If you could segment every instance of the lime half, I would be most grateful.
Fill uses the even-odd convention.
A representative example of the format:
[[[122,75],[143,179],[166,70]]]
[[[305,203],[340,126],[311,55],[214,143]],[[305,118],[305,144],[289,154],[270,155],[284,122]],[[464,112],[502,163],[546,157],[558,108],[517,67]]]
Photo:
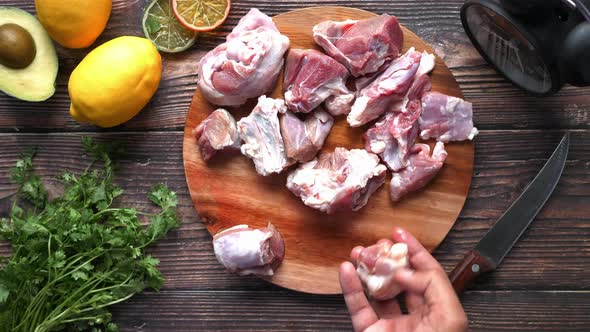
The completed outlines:
[[[157,49],[165,52],[174,53],[184,51],[194,44],[198,33],[184,27],[177,19],[170,5],[170,0],[155,0],[146,8],[143,19],[143,30],[145,35],[155,45]]]

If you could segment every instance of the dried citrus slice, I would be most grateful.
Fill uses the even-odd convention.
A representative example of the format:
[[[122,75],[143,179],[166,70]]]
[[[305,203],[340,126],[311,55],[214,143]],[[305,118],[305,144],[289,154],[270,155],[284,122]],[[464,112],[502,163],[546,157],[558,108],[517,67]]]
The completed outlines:
[[[155,45],[157,49],[166,52],[174,53],[186,50],[195,43],[197,33],[183,26],[176,18],[170,6],[170,0],[155,0],[146,8],[143,19],[143,30],[145,35]]]
[[[185,27],[195,31],[210,31],[216,28],[223,23],[228,16],[231,4],[231,0],[172,0],[172,7],[177,18]]]

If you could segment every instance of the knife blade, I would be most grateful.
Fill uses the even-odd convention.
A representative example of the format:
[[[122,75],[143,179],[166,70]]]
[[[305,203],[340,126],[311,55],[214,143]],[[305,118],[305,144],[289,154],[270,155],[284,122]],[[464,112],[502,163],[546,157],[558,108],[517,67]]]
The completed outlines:
[[[569,149],[569,134],[567,132],[551,156],[537,175],[479,242],[474,249],[467,253],[463,259],[448,275],[456,292],[460,293],[480,275],[495,269],[505,257],[539,212],[553,192],[563,172]]]

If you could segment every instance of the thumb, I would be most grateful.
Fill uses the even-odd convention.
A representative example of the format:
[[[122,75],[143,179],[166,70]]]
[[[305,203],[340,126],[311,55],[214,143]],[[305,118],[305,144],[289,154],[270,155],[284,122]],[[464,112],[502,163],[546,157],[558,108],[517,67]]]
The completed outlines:
[[[423,295],[427,302],[438,302],[456,298],[455,292],[446,274],[443,270],[435,269],[423,271],[415,271],[408,269],[403,269],[398,271],[394,276],[394,280],[399,284],[401,288],[407,291],[418,294]]]
[[[406,268],[398,270],[393,277],[395,282],[405,291],[406,291],[422,295],[426,292],[431,282],[431,277],[429,271],[420,272]]]

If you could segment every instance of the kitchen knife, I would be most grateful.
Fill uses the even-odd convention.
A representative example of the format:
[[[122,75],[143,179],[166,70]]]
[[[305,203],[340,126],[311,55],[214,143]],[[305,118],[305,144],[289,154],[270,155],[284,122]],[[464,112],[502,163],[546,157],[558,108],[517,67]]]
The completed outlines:
[[[451,272],[449,276],[455,290],[459,294],[480,275],[493,270],[497,267],[526,229],[551,195],[559,180],[566,162],[569,148],[569,132],[563,138],[557,148],[538,174],[522,193],[479,242],[462,260]]]

